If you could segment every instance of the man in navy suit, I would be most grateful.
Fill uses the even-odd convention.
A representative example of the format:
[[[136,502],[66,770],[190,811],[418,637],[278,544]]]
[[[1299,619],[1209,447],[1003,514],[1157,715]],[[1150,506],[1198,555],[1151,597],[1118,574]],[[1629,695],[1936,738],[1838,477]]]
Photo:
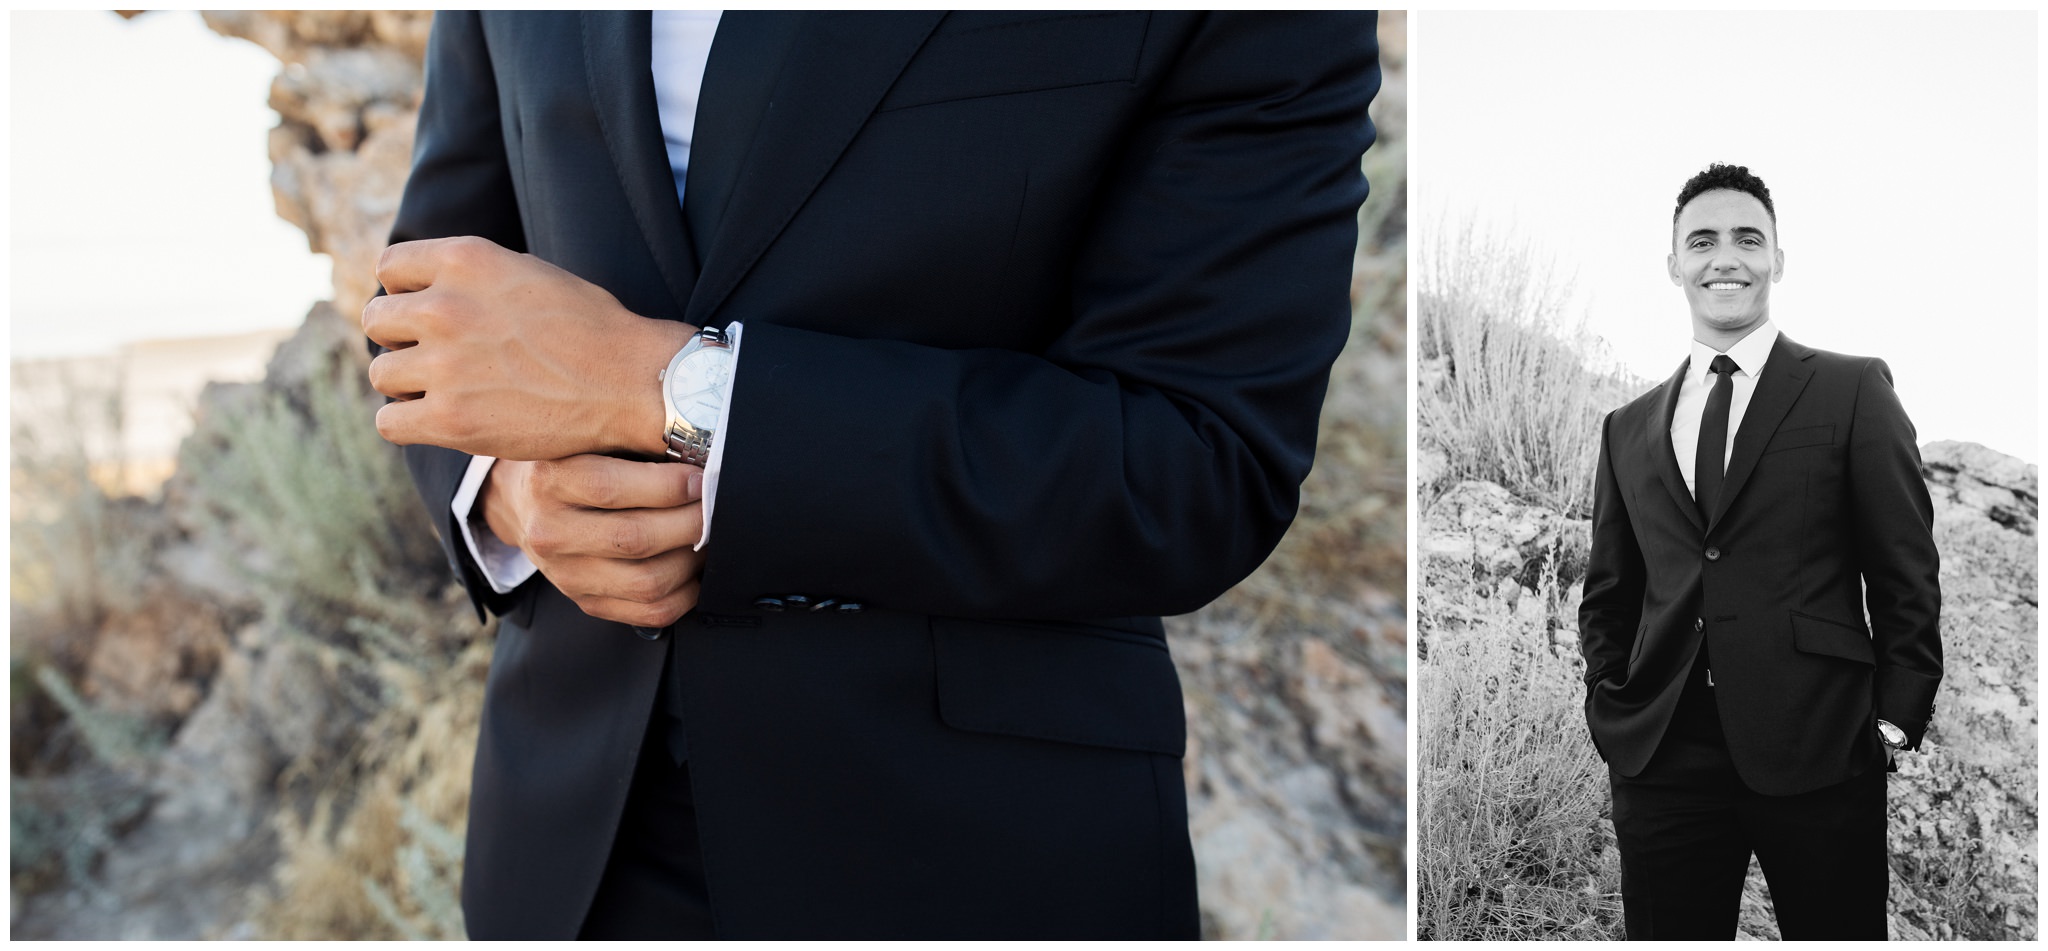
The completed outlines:
[[[1770,192],[1746,167],[1715,165],[1687,182],[1677,199],[1668,272],[1691,308],[1692,353],[1671,379],[1605,418],[1597,476],[1590,559],[1580,616],[1590,732],[1611,773],[1627,932],[1631,938],[1733,938],[1743,879],[1753,852],[1766,875],[1784,938],[1886,938],[1885,774],[1895,752],[1916,749],[1929,722],[1940,677],[1938,557],[1914,433],[1882,360],[1817,351],[1780,334],[1771,319],[1768,293],[1785,271]]]
[[[434,23],[414,166],[364,326],[375,343],[380,432],[402,445],[458,574],[481,607],[503,614],[479,736],[463,892],[474,937],[1196,937],[1198,918],[1181,767],[1186,725],[1159,615],[1195,610],[1255,568],[1286,530],[1312,457],[1326,374],[1348,335],[1348,280],[1378,66],[1370,14],[1283,17],[1216,13],[728,13],[709,26],[689,12],[440,14]]]

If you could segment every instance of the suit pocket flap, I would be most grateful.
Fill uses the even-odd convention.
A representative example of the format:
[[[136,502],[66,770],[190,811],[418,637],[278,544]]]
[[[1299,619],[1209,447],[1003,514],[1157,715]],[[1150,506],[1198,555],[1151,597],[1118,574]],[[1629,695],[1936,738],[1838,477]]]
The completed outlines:
[[[1829,424],[1778,431],[1768,443],[1765,450],[1765,454],[1807,446],[1832,444],[1835,426]]]
[[[1108,631],[1086,633],[1020,624],[932,618],[938,699],[942,721],[957,729],[1182,756],[1186,742],[1186,726],[1177,674],[1164,644],[1142,635]]]
[[[1127,82],[1134,78],[1149,13],[1031,11],[1027,12],[950,12],[894,85],[876,111],[885,112],[955,100],[1109,82]]]
[[[1795,648],[1801,652],[1831,656],[1862,663],[1874,665],[1874,650],[1868,633],[1860,626],[1852,626],[1795,612],[1791,616]]]

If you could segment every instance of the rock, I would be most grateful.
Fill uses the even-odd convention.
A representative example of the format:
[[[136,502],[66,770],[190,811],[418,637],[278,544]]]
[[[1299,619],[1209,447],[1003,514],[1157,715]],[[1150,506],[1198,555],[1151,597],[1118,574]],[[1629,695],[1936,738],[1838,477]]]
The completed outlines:
[[[150,585],[138,610],[119,612],[105,620],[92,644],[86,669],[85,694],[104,709],[168,723],[180,721],[199,704],[228,645],[222,611],[210,602],[195,599],[176,586],[158,581]]]
[[[1533,592],[1549,584],[1570,584],[1583,574],[1586,523],[1568,519],[1548,507],[1522,502],[1498,484],[1468,480],[1452,487],[1428,506],[1423,515],[1421,550],[1425,555],[1425,579],[1455,587],[1477,586],[1480,590],[1497,595],[1506,594],[1503,581]]]

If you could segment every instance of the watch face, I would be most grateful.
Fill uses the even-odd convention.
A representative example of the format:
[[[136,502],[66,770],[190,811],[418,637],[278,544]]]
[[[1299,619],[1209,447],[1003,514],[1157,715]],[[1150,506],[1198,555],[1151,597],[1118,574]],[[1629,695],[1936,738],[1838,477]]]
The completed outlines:
[[[734,366],[733,354],[729,349],[707,347],[684,358],[670,382],[670,401],[677,414],[693,428],[704,430],[714,429],[728,397]]]

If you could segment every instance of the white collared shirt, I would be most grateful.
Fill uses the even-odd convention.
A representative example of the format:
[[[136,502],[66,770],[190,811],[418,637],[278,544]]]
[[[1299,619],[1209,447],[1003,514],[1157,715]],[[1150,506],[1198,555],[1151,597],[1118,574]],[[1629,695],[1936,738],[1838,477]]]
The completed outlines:
[[[682,199],[693,138],[697,103],[720,11],[690,10],[657,10],[652,12],[651,68],[660,123],[678,199]],[[523,551],[496,538],[487,527],[473,524],[474,507],[494,457],[475,456],[451,504],[466,545],[494,592],[510,593],[538,570]],[[694,549],[701,551],[709,537],[731,406],[729,398],[714,431],[717,435],[705,466],[702,487],[703,531]],[[725,328],[732,346],[736,378],[742,326],[736,321]]]
[[[1694,339],[1680,389],[1670,431],[1673,451],[1689,492],[1695,493],[1695,463],[1698,439],[1706,404],[1712,389],[1711,362],[1720,352]],[[1724,469],[1732,455],[1735,439],[1763,368],[1779,335],[1773,323],[1767,319],[1725,352],[1736,363],[1723,461]]]

